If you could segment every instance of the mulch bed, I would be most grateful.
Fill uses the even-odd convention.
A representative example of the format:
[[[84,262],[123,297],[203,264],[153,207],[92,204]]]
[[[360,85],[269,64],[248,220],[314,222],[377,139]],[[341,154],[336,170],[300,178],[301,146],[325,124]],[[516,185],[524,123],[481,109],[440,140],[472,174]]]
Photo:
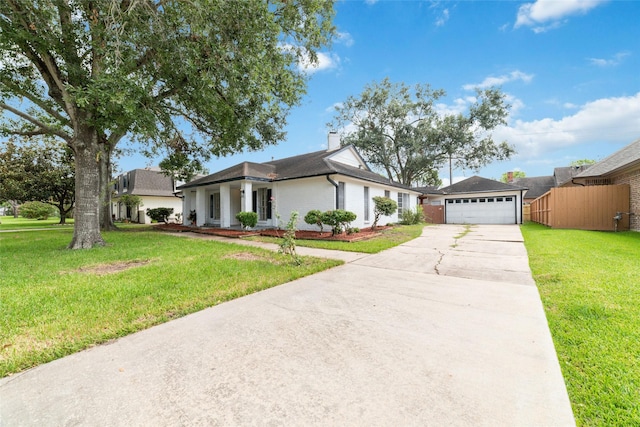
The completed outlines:
[[[210,228],[192,227],[179,224],[157,224],[155,229],[163,231],[178,232],[191,232],[203,234],[208,234],[233,238],[237,238],[260,235],[274,237],[282,237],[285,231],[276,229],[256,230],[247,231],[239,230],[216,228]],[[329,231],[322,232],[301,230],[296,231],[296,239],[311,240],[344,241],[350,242],[368,239],[379,235],[381,230],[391,228],[387,226],[380,226],[373,230],[370,228],[362,228],[359,232],[350,234],[344,233],[335,236]]]

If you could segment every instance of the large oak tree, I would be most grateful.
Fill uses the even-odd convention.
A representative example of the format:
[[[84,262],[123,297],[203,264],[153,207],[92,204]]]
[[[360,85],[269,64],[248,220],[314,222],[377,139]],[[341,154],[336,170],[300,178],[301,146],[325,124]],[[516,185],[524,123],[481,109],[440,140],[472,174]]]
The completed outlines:
[[[343,144],[353,144],[373,167],[385,171],[389,178],[406,185],[421,184],[440,185],[438,170],[444,166],[477,169],[494,160],[508,159],[515,151],[505,142],[495,143],[490,132],[501,124],[505,124],[509,108],[505,101],[505,95],[497,88],[478,90],[473,103],[462,113],[441,113],[436,106],[437,101],[445,95],[445,91],[420,84],[410,87],[403,83],[392,83],[388,78],[380,82],[367,85],[361,95],[348,97],[345,102],[337,105],[334,120],[327,125],[334,130],[341,130]]]
[[[56,135],[73,150],[76,172],[76,205],[74,235],[69,248],[86,248],[104,244],[99,226],[101,180],[103,190],[107,189],[111,155],[124,137],[140,142],[149,152],[176,138],[189,142],[186,153],[197,155],[223,155],[245,149],[257,149],[282,139],[288,111],[300,101],[305,89],[305,73],[296,65],[315,61],[317,51],[328,42],[334,31],[331,22],[334,13],[332,2],[321,0],[196,0],[2,0],[0,4],[0,109],[2,116],[0,131],[6,135]]]

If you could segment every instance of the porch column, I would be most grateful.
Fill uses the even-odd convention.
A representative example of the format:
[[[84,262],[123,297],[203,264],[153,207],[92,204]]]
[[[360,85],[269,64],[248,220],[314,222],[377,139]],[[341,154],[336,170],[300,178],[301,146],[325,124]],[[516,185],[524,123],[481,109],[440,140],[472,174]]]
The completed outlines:
[[[205,191],[204,187],[197,187],[196,192],[196,217],[197,215],[196,224],[197,226],[201,226],[205,224],[206,220],[206,204]]]
[[[253,211],[253,207],[252,202],[253,199],[252,194],[252,182],[245,182],[241,184],[241,211],[245,212],[249,212]]]
[[[231,225],[231,201],[230,186],[227,182],[220,185],[220,224],[222,228],[229,228]]]

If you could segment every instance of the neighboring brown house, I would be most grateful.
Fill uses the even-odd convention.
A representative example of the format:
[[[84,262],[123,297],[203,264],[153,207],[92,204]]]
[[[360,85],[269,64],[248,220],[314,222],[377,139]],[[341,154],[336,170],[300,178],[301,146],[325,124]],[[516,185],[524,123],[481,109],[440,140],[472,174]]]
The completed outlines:
[[[640,231],[640,139],[637,140],[578,174],[573,178],[574,184],[589,185],[609,185],[628,184],[630,187],[630,212],[622,214],[630,216],[630,229],[636,231]]]

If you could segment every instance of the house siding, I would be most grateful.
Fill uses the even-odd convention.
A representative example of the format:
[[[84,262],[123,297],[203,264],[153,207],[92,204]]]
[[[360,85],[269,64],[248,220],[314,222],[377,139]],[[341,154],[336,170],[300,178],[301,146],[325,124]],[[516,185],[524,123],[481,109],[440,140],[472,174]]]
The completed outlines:
[[[276,217],[276,213],[280,216],[283,226],[287,223],[293,211],[297,211],[299,215],[297,228],[303,230],[317,230],[317,227],[309,225],[304,222],[304,217],[310,210],[317,209],[323,211],[335,209],[335,187],[324,176],[287,181],[282,181],[274,183],[272,196],[276,199],[272,205],[273,215],[274,221],[277,221]]]
[[[630,216],[630,230],[636,231],[640,231],[640,167],[616,176],[612,180],[614,184],[628,184],[630,187],[630,212],[635,214]]]

